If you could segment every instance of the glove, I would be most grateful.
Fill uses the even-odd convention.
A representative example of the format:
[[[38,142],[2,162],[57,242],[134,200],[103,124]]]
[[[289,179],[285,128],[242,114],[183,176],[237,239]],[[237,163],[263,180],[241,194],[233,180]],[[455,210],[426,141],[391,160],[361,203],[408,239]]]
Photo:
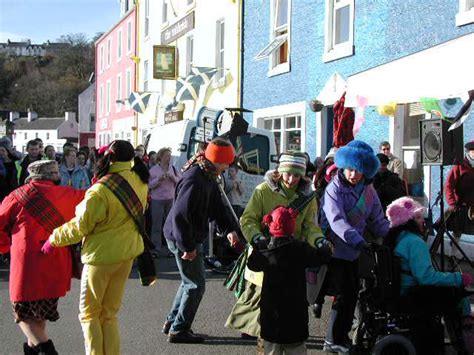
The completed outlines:
[[[54,251],[54,247],[50,244],[49,239],[42,245],[41,252],[45,255],[51,255]]]
[[[361,251],[362,252],[369,252],[371,251],[371,247],[369,243],[368,243],[364,240],[363,240],[360,242],[355,246],[357,250]]]
[[[324,238],[317,238],[315,241],[314,247],[317,249],[324,248],[322,247],[332,249],[333,247],[333,243],[328,240]]]
[[[267,247],[269,242],[269,238],[266,237],[262,234],[257,234],[252,238],[251,243],[252,247],[253,247],[259,250],[268,248]]]
[[[465,287],[471,285],[473,283],[473,279],[471,275],[467,273],[463,273],[461,274],[462,280],[462,285]]]

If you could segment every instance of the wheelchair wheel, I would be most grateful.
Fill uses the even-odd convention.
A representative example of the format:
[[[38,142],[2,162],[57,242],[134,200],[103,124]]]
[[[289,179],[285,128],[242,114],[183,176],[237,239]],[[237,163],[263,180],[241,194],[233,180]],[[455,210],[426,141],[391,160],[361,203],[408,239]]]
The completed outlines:
[[[387,335],[379,339],[374,346],[372,350],[372,355],[416,355],[416,351],[414,345],[407,337],[397,334],[393,335]]]

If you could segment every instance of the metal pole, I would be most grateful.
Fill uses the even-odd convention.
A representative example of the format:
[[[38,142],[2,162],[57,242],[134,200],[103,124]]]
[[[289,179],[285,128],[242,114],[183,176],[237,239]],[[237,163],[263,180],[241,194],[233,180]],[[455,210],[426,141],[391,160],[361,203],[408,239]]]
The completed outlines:
[[[440,216],[441,226],[440,230],[441,238],[441,247],[440,252],[441,258],[440,263],[441,271],[445,271],[444,266],[444,236],[446,228],[445,224],[444,211],[444,198],[443,194],[444,176],[443,172],[444,172],[443,166],[441,163],[440,168],[440,191],[441,195],[440,202],[440,211],[441,215]]]

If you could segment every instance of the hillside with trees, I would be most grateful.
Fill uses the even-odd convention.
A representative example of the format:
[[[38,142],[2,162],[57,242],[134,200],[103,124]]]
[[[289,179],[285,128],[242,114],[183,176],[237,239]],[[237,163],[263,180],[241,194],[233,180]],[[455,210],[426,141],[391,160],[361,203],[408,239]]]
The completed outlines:
[[[40,117],[62,117],[65,111],[77,111],[78,96],[89,84],[89,79],[94,70],[95,61],[94,42],[100,35],[99,33],[94,39],[88,40],[84,34],[69,34],[59,38],[57,42],[65,44],[59,50],[41,57],[10,57],[0,54],[0,109],[23,112],[29,110],[37,112]]]

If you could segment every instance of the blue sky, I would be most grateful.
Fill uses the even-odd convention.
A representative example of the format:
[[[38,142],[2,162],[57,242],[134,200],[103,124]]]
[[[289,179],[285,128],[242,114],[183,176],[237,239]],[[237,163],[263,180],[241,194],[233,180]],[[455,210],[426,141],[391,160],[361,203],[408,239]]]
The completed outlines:
[[[62,35],[79,33],[83,33],[90,39],[98,32],[107,32],[120,18],[120,5],[118,0],[0,0],[0,42],[6,42],[8,38],[12,41],[18,41],[22,39],[31,39],[32,43],[42,43],[48,40],[54,41]]]

